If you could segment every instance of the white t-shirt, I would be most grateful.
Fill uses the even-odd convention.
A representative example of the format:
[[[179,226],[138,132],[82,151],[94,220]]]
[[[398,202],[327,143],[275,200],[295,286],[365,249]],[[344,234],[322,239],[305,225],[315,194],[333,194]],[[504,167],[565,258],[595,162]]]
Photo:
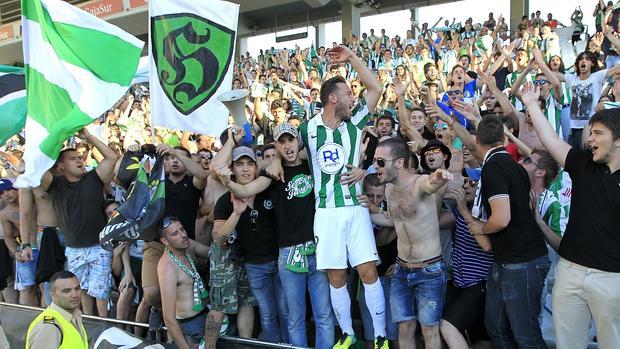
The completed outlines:
[[[595,108],[602,91],[606,76],[607,70],[601,70],[592,74],[585,80],[579,79],[578,75],[572,74],[565,74],[565,79],[568,86],[571,90],[572,98],[570,104],[570,128],[580,129],[584,128],[587,124],[590,118],[595,112]]]

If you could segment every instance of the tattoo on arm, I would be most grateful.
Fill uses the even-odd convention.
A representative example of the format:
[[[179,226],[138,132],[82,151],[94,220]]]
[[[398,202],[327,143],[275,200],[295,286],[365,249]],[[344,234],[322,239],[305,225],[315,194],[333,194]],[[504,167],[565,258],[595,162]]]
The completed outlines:
[[[205,328],[205,339],[208,347],[215,347],[215,344],[219,336],[220,332],[221,324],[216,319],[213,313],[209,313],[207,316]]]

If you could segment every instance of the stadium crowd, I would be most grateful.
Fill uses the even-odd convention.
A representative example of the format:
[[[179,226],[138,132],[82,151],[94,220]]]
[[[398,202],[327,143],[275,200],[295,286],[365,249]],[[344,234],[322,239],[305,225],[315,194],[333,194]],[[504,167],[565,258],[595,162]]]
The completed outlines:
[[[620,348],[620,241],[617,234],[620,221],[620,108],[620,7],[600,1],[597,6],[595,34],[587,35],[580,7],[570,17],[575,45],[586,40],[586,50],[565,62],[556,29],[563,25],[550,14],[542,19],[540,11],[524,16],[516,32],[510,33],[505,18],[490,13],[484,21],[417,23],[402,36],[372,31],[327,48],[264,49],[255,57],[246,52],[235,62],[233,88],[250,90],[244,107],[251,126],[252,142],[247,144],[243,128],[232,125],[219,137],[151,127],[148,85],[136,85],[106,114],[68,140],[54,167],[46,172],[39,187],[15,189],[12,182],[19,174],[25,140],[17,135],[2,148],[0,263],[0,301],[47,307],[51,302],[49,278],[60,269],[74,272],[82,289],[81,313],[149,323],[149,333],[136,327],[134,333],[145,337],[165,324],[168,338],[180,348],[213,347],[221,334],[321,348],[349,348],[358,340],[373,348],[413,348],[422,341],[427,348],[466,348],[475,343],[497,347],[546,348],[542,328],[543,308],[551,309],[557,348],[586,348],[592,321],[600,348]],[[131,183],[118,177],[126,154],[163,154],[166,177],[164,216],[151,238],[120,243],[111,253],[100,246],[99,233],[130,192]],[[29,348],[47,348],[46,336],[29,338]]]

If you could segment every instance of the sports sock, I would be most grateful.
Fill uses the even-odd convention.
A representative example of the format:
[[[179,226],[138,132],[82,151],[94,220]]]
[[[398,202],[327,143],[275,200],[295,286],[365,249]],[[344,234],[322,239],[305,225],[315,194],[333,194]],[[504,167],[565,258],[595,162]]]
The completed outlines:
[[[372,284],[363,284],[365,291],[365,300],[371,316],[373,324],[375,338],[378,336],[386,337],[385,300],[383,289],[380,280],[378,279]]]
[[[348,295],[347,284],[340,288],[336,288],[330,285],[330,294],[332,307],[339,325],[343,333],[346,333],[350,335],[355,335],[352,327],[351,310],[351,302],[349,294]]]

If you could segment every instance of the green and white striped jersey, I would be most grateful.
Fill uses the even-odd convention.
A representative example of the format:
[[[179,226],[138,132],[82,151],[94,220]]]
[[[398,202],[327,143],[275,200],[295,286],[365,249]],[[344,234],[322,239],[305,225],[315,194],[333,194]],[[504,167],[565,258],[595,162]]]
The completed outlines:
[[[551,89],[550,93],[546,101],[546,107],[544,111],[545,116],[553,128],[560,137],[562,136],[561,119],[562,106],[559,101],[556,100],[553,89]]]
[[[337,128],[332,130],[323,123],[322,113],[317,115],[308,121],[301,124],[299,130],[307,151],[314,184],[314,189],[317,208],[329,208],[359,205],[356,195],[361,194],[361,183],[349,186],[340,184],[340,174],[347,171],[346,165],[358,166],[360,162],[360,152],[362,132],[370,116],[365,100],[363,97],[353,109],[351,120],[341,123]]]

